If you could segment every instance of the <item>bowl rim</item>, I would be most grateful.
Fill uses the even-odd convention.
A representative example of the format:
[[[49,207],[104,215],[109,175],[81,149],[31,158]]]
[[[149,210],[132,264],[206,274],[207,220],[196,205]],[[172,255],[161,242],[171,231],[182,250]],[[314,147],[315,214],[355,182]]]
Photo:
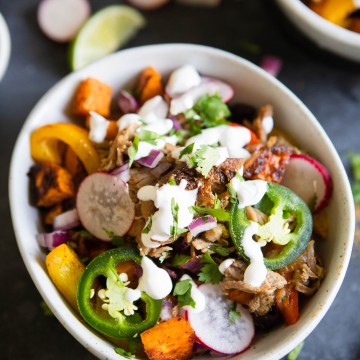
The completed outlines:
[[[11,50],[11,40],[9,30],[5,20],[3,16],[0,11],[0,66],[0,81],[1,81],[6,71],[9,62]]]
[[[205,57],[210,57],[214,56],[238,63],[260,78],[269,80],[300,109],[323,137],[323,142],[327,143],[331,151],[330,155],[337,165],[346,197],[344,207],[348,213],[347,233],[346,246],[341,258],[341,263],[335,283],[327,293],[326,299],[317,309],[308,325],[291,336],[286,344],[270,353],[257,358],[264,360],[275,360],[287,354],[299,343],[307,337],[318,324],[327,312],[340,288],[346,272],[350,259],[355,228],[355,217],[354,208],[348,200],[352,198],[349,182],[344,168],[338,154],[324,130],[310,111],[295,94],[278,80],[251,62],[236,55],[226,51],[206,46],[186,43],[168,43],[170,44],[148,45],[122,50],[96,62],[82,69],[67,75],[48,90],[40,99],[29,114],[22,127],[15,144],[10,164],[9,181],[9,197],[11,214],[13,226],[19,250],[25,265],[34,283],[41,295],[60,322],[86,349],[99,358],[104,359],[113,359],[116,352],[97,348],[96,344],[105,342],[100,334],[96,334],[79,321],[79,317],[74,310],[70,309],[65,300],[58,304],[59,308],[55,307],[36,275],[37,270],[32,262],[32,256],[25,251],[22,237],[20,236],[21,222],[16,215],[16,210],[18,206],[16,202],[16,189],[12,179],[16,177],[16,169],[19,165],[14,161],[22,153],[21,144],[27,136],[37,113],[44,105],[52,94],[57,92],[65,83],[70,82],[72,78],[81,76],[82,73],[87,73],[107,62],[127,54],[139,55],[148,51],[153,51],[159,53],[177,51],[185,51],[190,53],[195,50]]]
[[[300,19],[303,23],[315,29],[325,37],[328,38],[332,38],[340,42],[351,46],[360,49],[360,34],[352,31],[330,22],[319,15],[306,6],[302,1],[298,0],[276,0],[284,10],[294,12]]]

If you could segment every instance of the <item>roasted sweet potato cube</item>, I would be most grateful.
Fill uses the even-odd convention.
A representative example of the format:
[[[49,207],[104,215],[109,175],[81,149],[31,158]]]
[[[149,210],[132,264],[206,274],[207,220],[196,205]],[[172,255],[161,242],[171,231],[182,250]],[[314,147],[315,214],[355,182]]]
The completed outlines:
[[[192,352],[195,339],[195,334],[188,321],[186,321],[182,316],[178,316],[167,321],[163,322],[148,330],[147,330],[141,334],[141,339],[146,353],[150,360],[183,360],[190,359],[192,355]]]
[[[88,78],[80,83],[77,89],[73,101],[72,110],[75,115],[86,117],[90,111],[96,112],[104,116],[108,116],[110,112],[110,106],[111,100],[112,88],[106,84],[96,79],[92,78]]]
[[[32,203],[37,206],[45,207],[49,207],[67,198],[71,197],[75,195],[73,180],[69,172],[60,166],[54,163],[44,163],[42,164],[37,164],[32,166],[28,174],[30,178],[30,191]]]
[[[63,212],[63,207],[62,203],[58,203],[52,207],[46,208],[43,219],[45,225],[52,225],[53,223],[54,218],[59,215]]]
[[[141,104],[152,98],[158,95],[162,95],[164,91],[163,88],[162,80],[161,76],[155,69],[151,67],[147,67],[141,72],[137,89],[139,93],[139,97]]]

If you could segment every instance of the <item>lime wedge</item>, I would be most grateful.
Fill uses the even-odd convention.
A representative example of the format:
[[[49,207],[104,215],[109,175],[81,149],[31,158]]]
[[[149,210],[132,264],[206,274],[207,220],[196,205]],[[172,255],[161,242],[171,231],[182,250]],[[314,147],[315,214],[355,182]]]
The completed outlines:
[[[133,8],[125,5],[114,5],[103,8],[86,21],[73,41],[70,48],[70,66],[72,70],[77,70],[99,59],[108,54],[113,52],[128,42],[141,28],[145,26],[146,21],[142,14]]]

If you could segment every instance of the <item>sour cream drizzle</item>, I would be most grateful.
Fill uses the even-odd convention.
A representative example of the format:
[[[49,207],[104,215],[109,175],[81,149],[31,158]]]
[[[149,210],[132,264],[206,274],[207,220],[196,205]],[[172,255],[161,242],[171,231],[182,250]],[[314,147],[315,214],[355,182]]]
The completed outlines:
[[[125,296],[127,300],[133,302],[139,299],[141,295],[141,291],[145,292],[149,296],[154,299],[162,299],[166,297],[171,292],[172,288],[172,283],[171,279],[169,275],[165,270],[158,267],[151,261],[148,257],[144,256],[141,261],[141,266],[143,270],[143,273],[139,280],[138,288],[134,289],[128,288]]]
[[[234,127],[226,125],[221,125],[216,127],[205,129],[198,135],[192,137],[187,140],[186,145],[194,143],[194,147],[193,152],[200,148],[201,145],[210,145],[220,143],[220,146],[225,147],[228,152],[230,157],[235,158],[247,158],[251,155],[249,153],[246,149],[242,148],[247,145],[251,140],[251,133],[247,128],[243,127]]]
[[[201,78],[197,71],[193,65],[185,65],[172,72],[169,78],[166,88],[166,92],[172,97],[178,96],[184,93],[189,90],[193,87],[200,85],[201,81]]]
[[[243,208],[249,206],[257,204],[263,197],[267,191],[267,182],[262,180],[255,180],[241,181],[238,177],[234,177],[231,181],[232,186],[236,192],[239,205],[238,203],[239,208]]]
[[[95,112],[91,111],[90,114],[90,121],[89,125],[90,129],[89,134],[89,139],[94,142],[96,143],[100,143],[104,141],[106,136],[108,125],[109,127],[109,121],[99,114]]]
[[[151,230],[147,233],[142,233],[141,239],[144,245],[150,248],[156,248],[160,246],[162,242],[168,240],[171,235],[171,228],[174,224],[174,219],[171,208],[172,199],[179,206],[178,215],[178,227],[183,228],[187,227],[192,222],[194,214],[189,211],[190,207],[194,205],[197,197],[198,189],[190,190],[186,190],[187,181],[183,179],[179,185],[174,185],[166,184],[160,187],[157,187],[148,185],[139,189],[137,196],[141,201],[154,201],[154,204],[159,210],[155,212],[151,219]],[[147,225],[148,225],[150,220],[149,218]]]
[[[263,282],[266,278],[267,273],[267,269],[264,263],[264,260],[260,244],[253,240],[253,236],[257,233],[258,229],[258,223],[252,222],[245,230],[242,242],[243,249],[246,256],[250,259],[250,263],[246,269],[244,275],[244,282],[254,287],[259,287]]]
[[[220,263],[219,268],[220,273],[224,274],[226,270],[227,269],[234,263],[235,259],[231,258],[229,258]]]
[[[202,312],[205,308],[206,306],[206,302],[205,297],[201,291],[199,291],[197,286],[194,282],[190,276],[185,274],[180,279],[180,281],[187,280],[189,279],[192,286],[190,294],[195,303],[195,307],[188,305],[183,306],[182,309],[186,310],[190,312],[198,313]]]

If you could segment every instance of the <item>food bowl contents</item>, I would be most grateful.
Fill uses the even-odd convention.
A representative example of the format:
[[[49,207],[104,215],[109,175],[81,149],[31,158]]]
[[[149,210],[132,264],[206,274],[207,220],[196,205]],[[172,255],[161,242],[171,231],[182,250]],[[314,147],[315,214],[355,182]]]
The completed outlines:
[[[304,0],[303,2],[311,9],[319,15],[325,19],[337,25],[360,34],[360,21],[359,2],[355,0]]]
[[[72,110],[77,122],[52,123],[36,129],[31,135],[31,154],[35,162],[29,172],[31,202],[39,208],[45,231],[37,236],[39,245],[47,251],[46,264],[50,278],[69,304],[81,315],[88,325],[115,343],[117,353],[158,360],[167,359],[189,359],[199,354],[231,355],[246,351],[257,334],[283,324],[290,326],[298,321],[304,299],[313,295],[319,287],[325,271],[316,252],[316,241],[327,236],[326,209],[332,193],[331,176],[325,167],[293,143],[288,136],[275,127],[273,108],[269,103],[258,109],[234,100],[234,90],[230,84],[198,72],[194,66],[187,64],[173,71],[165,84],[161,74],[150,66],[140,73],[135,88],[129,89],[112,89],[98,79],[84,79],[73,96]],[[113,90],[119,95],[112,99]]]

